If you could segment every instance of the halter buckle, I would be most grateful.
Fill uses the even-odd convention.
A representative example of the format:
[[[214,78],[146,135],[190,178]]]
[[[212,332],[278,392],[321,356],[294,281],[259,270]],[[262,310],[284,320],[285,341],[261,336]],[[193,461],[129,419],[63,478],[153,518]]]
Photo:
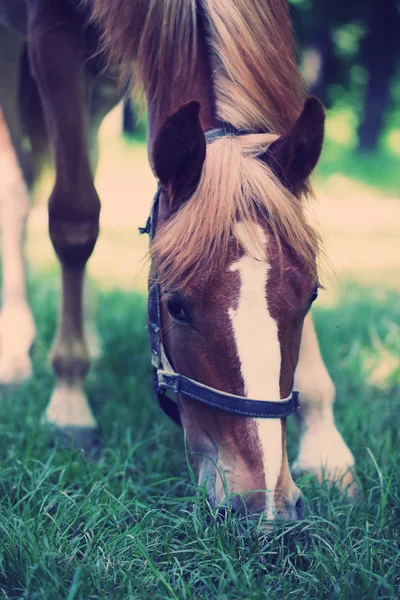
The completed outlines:
[[[157,375],[159,387],[163,388],[167,388],[175,393],[179,393],[179,375],[175,373],[161,369],[157,369]]]

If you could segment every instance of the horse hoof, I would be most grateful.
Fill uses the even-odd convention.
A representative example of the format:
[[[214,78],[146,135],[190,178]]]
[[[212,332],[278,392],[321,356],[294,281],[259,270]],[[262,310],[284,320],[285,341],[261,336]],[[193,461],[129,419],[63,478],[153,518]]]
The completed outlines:
[[[0,315],[0,385],[9,386],[16,386],[24,382],[30,378],[32,374],[32,366],[29,351],[35,338],[35,326],[32,315],[27,305],[18,303],[14,306],[6,308],[4,307]]]
[[[361,499],[360,489],[355,477],[355,471],[354,466],[347,466],[334,470],[330,471],[319,465],[316,466],[306,465],[296,461],[292,466],[291,470],[292,476],[296,479],[301,476],[306,475],[314,475],[320,483],[327,482],[331,485],[336,487],[346,494],[350,501],[356,503]]]
[[[65,426],[63,427],[53,427],[53,437],[59,446],[63,448],[71,448],[82,452],[86,456],[93,458],[97,458],[101,450],[101,432],[98,427],[94,428],[81,426]]]
[[[29,355],[25,354],[20,356],[0,356],[0,385],[10,387],[17,386],[28,380],[32,374],[32,367]]]
[[[343,477],[340,482],[340,487],[346,494],[351,503],[358,504],[363,501],[363,496],[361,492],[360,488],[357,482],[354,478],[355,472],[352,470],[347,473]]]

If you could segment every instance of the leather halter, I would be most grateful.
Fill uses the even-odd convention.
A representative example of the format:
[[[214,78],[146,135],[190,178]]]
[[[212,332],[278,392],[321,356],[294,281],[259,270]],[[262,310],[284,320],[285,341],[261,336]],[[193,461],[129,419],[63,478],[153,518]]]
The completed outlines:
[[[168,358],[164,348],[162,333],[159,284],[154,279],[150,283],[148,313],[148,325],[152,358],[152,364],[154,368],[154,390],[160,406],[169,417],[178,425],[182,426],[177,403],[166,394],[168,390],[187,396],[211,407],[236,415],[255,418],[284,418],[295,412],[299,407],[298,392],[293,390],[287,398],[275,400],[254,400],[244,397],[231,394],[212,388],[178,373],[176,373]],[[151,245],[156,232],[160,195],[160,187],[156,193],[148,220],[144,228],[139,228],[140,233],[148,233]],[[236,130],[228,125],[223,127],[210,130],[205,133],[206,142],[210,143],[223,137],[241,135],[249,133]]]

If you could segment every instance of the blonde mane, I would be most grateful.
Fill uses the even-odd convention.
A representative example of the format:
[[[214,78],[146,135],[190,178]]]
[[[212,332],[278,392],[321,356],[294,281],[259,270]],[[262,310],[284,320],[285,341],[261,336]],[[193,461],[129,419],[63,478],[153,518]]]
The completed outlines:
[[[302,263],[314,270],[318,239],[317,234],[305,219],[302,203],[283,186],[265,163],[257,158],[277,136],[268,134],[251,135],[222,138],[207,146],[207,154],[199,184],[193,196],[167,223],[160,227],[151,249],[154,270],[160,282],[170,289],[189,282],[192,277],[199,272],[210,275],[225,266],[229,245],[235,233],[235,223],[242,222],[249,228],[252,238],[257,240],[257,224],[262,216],[276,239],[280,251],[282,242],[288,245],[296,254]]]
[[[227,2],[223,0],[200,0],[204,6],[208,27],[208,39],[211,50],[211,57],[213,68],[213,83],[218,115],[220,119],[233,125],[238,129],[272,132],[278,134],[284,133],[296,120],[303,106],[306,94],[294,57],[294,44],[287,0],[234,0]]]
[[[124,76],[135,68],[136,86],[141,83],[152,100],[161,102],[176,77],[190,81],[196,54],[199,14],[205,27],[212,68],[212,80],[218,118],[239,129],[267,133],[224,138],[209,144],[200,183],[192,198],[159,230],[152,248],[152,256],[156,270],[169,285],[178,284],[205,266],[210,270],[226,262],[229,241],[234,234],[234,224],[239,220],[251,225],[264,215],[279,245],[287,244],[302,262],[313,268],[318,245],[318,236],[305,219],[302,201],[284,188],[267,165],[260,158],[272,141],[291,127],[301,112],[306,94],[295,62],[293,35],[286,0],[128,0],[83,0],[91,5],[94,19],[100,23],[103,33],[103,42],[111,64],[118,64]],[[305,196],[311,191],[306,181],[298,195]]]

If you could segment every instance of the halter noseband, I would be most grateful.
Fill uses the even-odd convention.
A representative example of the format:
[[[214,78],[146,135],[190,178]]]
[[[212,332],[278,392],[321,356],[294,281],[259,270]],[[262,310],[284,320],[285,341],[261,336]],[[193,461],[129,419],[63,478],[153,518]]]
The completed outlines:
[[[154,372],[154,390],[160,406],[169,417],[178,425],[182,426],[177,403],[166,394],[168,390],[187,396],[209,406],[219,409],[232,414],[256,418],[284,418],[296,411],[299,407],[298,392],[293,390],[287,398],[272,401],[266,400],[255,400],[223,392],[200,383],[176,372],[169,361],[164,348],[162,332],[159,284],[153,280],[150,284],[148,314],[148,325]],[[160,195],[160,187],[156,193],[148,220],[144,228],[139,228],[139,232],[149,234],[150,245],[156,233]],[[224,137],[242,135],[250,133],[236,130],[230,124],[220,128],[209,130],[205,134],[207,144]]]

